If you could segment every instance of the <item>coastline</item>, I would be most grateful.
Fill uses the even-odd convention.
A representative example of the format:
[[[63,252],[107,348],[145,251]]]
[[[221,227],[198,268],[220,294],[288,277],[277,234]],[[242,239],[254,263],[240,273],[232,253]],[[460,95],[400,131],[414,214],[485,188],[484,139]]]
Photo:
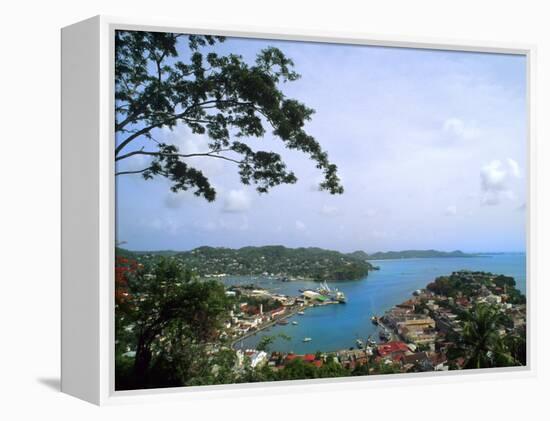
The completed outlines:
[[[415,290],[424,288],[433,279],[465,268],[509,275],[517,281],[519,290],[525,293],[526,282],[525,265],[525,253],[501,253],[487,259],[480,256],[472,258],[418,258],[412,259],[380,260],[382,270],[371,273],[367,281],[342,281],[334,284],[348,296],[346,307],[326,308],[319,312],[314,312],[314,318],[309,312],[300,322],[299,326],[277,326],[270,324],[239,338],[236,342],[245,341],[243,348],[253,349],[257,343],[255,337],[259,339],[266,334],[265,329],[272,326],[274,335],[281,333],[293,337],[290,341],[276,340],[272,348],[282,352],[312,353],[317,351],[332,352],[340,350],[347,350],[354,345],[357,338],[365,339],[371,336],[378,341],[378,328],[370,322],[370,316],[383,315],[385,311],[410,298]],[[279,283],[271,280],[264,283],[260,279],[259,284],[268,288],[276,288],[278,293],[293,295],[297,288],[311,288],[311,283],[297,282]],[[311,337],[314,341],[303,344],[302,337]]]
[[[324,303],[306,305],[299,307],[294,308],[289,312],[279,317],[264,324],[252,331],[247,333],[240,337],[232,340],[230,346],[232,349],[236,349],[235,347],[238,343],[258,334],[267,329],[273,326],[277,325],[277,322],[287,319],[296,315],[301,311],[305,311],[311,308],[318,307],[322,307],[331,305],[336,304],[340,305],[341,303],[334,301],[328,301]]]

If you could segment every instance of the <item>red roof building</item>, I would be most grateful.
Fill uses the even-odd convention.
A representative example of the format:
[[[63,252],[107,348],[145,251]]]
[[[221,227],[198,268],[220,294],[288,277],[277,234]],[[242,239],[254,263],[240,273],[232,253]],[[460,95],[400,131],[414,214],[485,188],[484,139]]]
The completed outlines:
[[[315,355],[313,354],[306,354],[303,356],[303,360],[307,362],[313,362],[315,359]]]
[[[379,355],[383,357],[395,354],[396,353],[405,352],[409,351],[409,349],[405,343],[398,341],[393,341],[378,346],[378,351]]]

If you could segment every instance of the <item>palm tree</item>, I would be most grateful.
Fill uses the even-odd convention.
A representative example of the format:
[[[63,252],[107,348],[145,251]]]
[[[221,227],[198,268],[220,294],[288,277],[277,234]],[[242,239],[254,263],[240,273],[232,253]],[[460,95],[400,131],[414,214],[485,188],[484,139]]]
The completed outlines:
[[[517,361],[513,358],[499,333],[505,322],[505,316],[498,308],[485,304],[479,304],[472,309],[472,311],[465,314],[462,336],[462,343],[466,362],[464,368],[484,368],[517,365]]]

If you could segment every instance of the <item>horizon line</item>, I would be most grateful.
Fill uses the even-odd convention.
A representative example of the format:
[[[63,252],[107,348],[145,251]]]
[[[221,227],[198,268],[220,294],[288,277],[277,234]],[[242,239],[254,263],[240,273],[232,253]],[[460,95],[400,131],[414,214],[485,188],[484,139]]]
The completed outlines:
[[[253,245],[234,247],[210,245],[202,245],[191,248],[183,249],[166,248],[150,249],[133,249],[122,247],[124,243],[119,246],[115,244],[115,248],[124,248],[129,251],[136,252],[186,252],[195,250],[202,247],[221,248],[235,250],[249,247],[256,248],[281,246],[289,249],[310,248],[316,248],[326,250],[336,251],[345,254],[361,251],[369,255],[379,253],[401,252],[410,251],[431,251],[448,253],[459,252],[466,254],[526,254],[526,250],[502,250],[498,251],[494,250],[478,251],[465,251],[458,248],[449,250],[430,248],[421,248],[395,249],[379,250],[372,252],[368,252],[362,249],[356,249],[348,252],[332,248],[328,248],[317,246],[298,246],[294,247],[281,244],[267,244],[259,246]]]

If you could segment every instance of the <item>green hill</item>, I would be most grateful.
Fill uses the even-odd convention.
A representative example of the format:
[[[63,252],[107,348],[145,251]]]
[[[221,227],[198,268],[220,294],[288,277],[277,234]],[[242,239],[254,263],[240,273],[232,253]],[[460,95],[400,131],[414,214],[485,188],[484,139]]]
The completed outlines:
[[[279,245],[258,247],[245,247],[237,249],[204,246],[189,251],[173,253],[139,252],[134,254],[139,261],[150,262],[163,256],[175,259],[202,276],[211,275],[263,275],[267,274],[283,278],[302,278],[320,280],[344,280],[359,279],[365,277],[374,267],[366,261],[364,252],[347,254],[336,251],[317,248],[289,248]]]
[[[370,260],[396,259],[419,258],[438,258],[461,257],[475,257],[480,255],[478,254],[471,254],[465,253],[459,250],[449,252],[433,250],[405,250],[399,251],[378,252],[368,255],[367,259]]]

